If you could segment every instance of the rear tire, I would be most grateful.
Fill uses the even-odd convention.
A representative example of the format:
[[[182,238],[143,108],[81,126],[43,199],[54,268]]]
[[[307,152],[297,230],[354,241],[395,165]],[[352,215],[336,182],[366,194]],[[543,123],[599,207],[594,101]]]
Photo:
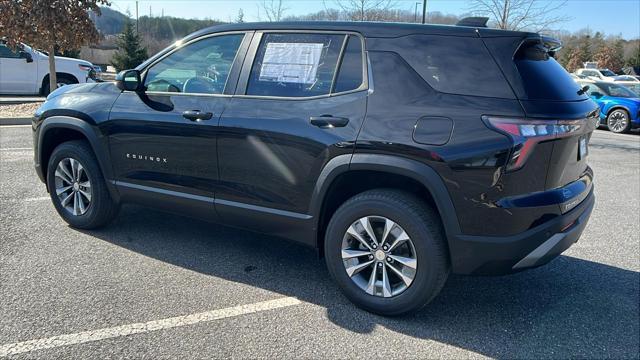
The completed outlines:
[[[447,279],[450,269],[444,232],[438,215],[432,208],[409,193],[391,189],[377,189],[361,193],[346,201],[333,215],[326,230],[325,245],[325,259],[330,273],[347,298],[360,307],[376,314],[392,316],[416,311],[431,301],[440,291]],[[374,242],[381,246],[373,251],[352,235],[355,229],[372,247]],[[374,260],[373,270],[363,270],[353,274],[354,264],[361,265]],[[407,245],[387,246],[402,237],[403,229],[409,239],[404,241]],[[369,223],[369,228],[376,239],[372,240],[369,230],[360,232],[366,225],[359,226],[362,219]],[[401,246],[406,246],[404,255],[400,256],[390,253]],[[362,252],[355,263],[350,256],[358,251]],[[386,232],[388,221],[395,223],[389,227],[394,231]],[[413,259],[411,263],[412,267],[404,268],[409,258]],[[401,270],[402,278],[391,266]],[[384,251],[385,255],[381,252],[383,245],[387,245]],[[408,286],[405,279],[410,278],[411,282]]]
[[[616,133],[628,133],[631,128],[631,121],[629,115],[627,111],[622,109],[615,109],[609,113],[607,117],[607,126],[610,131]]]
[[[94,229],[107,224],[114,218],[118,211],[118,205],[112,200],[96,158],[92,150],[86,141],[76,140],[63,143],[55,148],[49,160],[47,171],[47,184],[53,204],[61,217],[72,227],[83,229]]]

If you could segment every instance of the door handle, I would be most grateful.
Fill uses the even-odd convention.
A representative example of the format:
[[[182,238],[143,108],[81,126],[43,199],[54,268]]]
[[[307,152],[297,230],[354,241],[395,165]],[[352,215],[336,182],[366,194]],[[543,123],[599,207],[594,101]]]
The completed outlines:
[[[322,128],[340,127],[344,127],[348,124],[349,120],[348,118],[340,117],[336,117],[329,115],[323,115],[321,116],[314,116],[310,117],[311,124]]]
[[[183,117],[192,121],[202,121],[211,119],[213,117],[213,113],[209,112],[202,112],[199,110],[188,110],[183,112]]]

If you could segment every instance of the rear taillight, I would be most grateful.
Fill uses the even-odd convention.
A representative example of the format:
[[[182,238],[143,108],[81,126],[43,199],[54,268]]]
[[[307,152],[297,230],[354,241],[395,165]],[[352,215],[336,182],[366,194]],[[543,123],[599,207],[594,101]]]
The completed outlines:
[[[483,116],[483,121],[490,127],[510,137],[513,142],[513,150],[507,165],[507,170],[515,170],[521,168],[525,163],[535,147],[536,144],[545,141],[571,136],[581,131],[585,124],[584,120],[541,120]]]

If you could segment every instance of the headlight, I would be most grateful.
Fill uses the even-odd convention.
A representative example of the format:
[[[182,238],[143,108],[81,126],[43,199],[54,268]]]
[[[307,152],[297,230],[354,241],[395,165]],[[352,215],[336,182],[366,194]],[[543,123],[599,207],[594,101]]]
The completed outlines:
[[[89,71],[93,70],[93,67],[89,65],[82,64],[78,64],[78,66],[81,70],[85,71]]]

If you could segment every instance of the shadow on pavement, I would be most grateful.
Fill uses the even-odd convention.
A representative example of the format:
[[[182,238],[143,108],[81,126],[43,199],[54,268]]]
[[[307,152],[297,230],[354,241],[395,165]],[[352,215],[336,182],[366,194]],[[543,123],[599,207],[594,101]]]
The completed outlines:
[[[358,309],[342,296],[330,278],[324,264],[312,249],[266,236],[133,206],[125,206],[113,225],[88,234],[146,256],[194,271],[295,297],[326,308],[329,320],[346,329],[359,333],[367,333],[379,326],[416,338],[433,340],[492,357],[529,358],[602,357],[637,358],[639,346],[639,309],[640,273],[563,255],[546,266],[514,275],[499,277],[473,277],[451,276],[441,294],[428,306],[412,316],[388,318],[373,315]]]

